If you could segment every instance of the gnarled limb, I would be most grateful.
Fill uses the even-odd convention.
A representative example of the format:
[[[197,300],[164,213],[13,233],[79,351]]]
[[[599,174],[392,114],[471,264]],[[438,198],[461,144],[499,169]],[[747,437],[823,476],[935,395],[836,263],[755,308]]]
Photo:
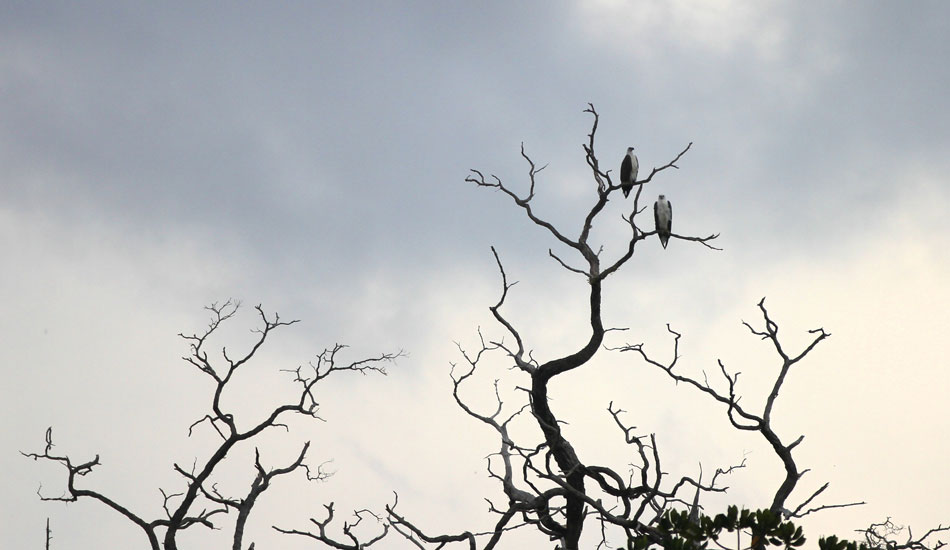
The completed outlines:
[[[911,528],[897,525],[888,517],[883,522],[871,524],[868,528],[856,531],[863,535],[868,546],[875,549],[898,550],[936,550],[947,545],[946,540],[937,538],[937,536],[950,534],[950,526],[939,525],[926,531],[922,536],[914,538]],[[902,541],[897,538],[906,530],[907,534],[906,538]]]

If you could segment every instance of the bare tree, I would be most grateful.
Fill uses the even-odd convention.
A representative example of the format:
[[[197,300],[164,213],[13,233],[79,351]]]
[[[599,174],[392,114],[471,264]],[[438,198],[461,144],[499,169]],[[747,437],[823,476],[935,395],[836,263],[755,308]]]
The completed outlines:
[[[737,373],[718,360],[716,382],[693,377],[678,368],[680,334],[667,324],[673,358],[665,362],[638,342],[609,347],[604,343],[609,331],[602,318],[603,287],[607,278],[623,268],[641,245],[658,233],[641,221],[648,206],[639,202],[648,183],[675,168],[692,147],[692,142],[638,182],[621,225],[626,240],[619,250],[606,250],[591,240],[593,226],[606,223],[607,202],[622,188],[600,164],[594,148],[599,116],[592,104],[585,111],[594,118],[583,151],[592,176],[592,202],[571,230],[554,224],[533,207],[539,176],[546,166],[538,167],[521,146],[521,155],[528,166],[526,191],[519,192],[496,176],[472,169],[466,182],[500,192],[559,244],[547,252],[559,267],[585,280],[584,334],[568,353],[540,362],[505,308],[513,284],[496,249],[491,249],[501,282],[499,299],[489,309],[502,337],[487,337],[479,330],[475,349],[459,348],[462,359],[451,371],[453,397],[459,409],[497,436],[497,446],[487,460],[487,471],[500,490],[497,499],[486,499],[495,522],[480,529],[444,534],[400,511],[398,494],[382,516],[365,509],[354,511],[354,519],[337,527],[334,503],[325,504],[322,518],[311,517],[309,529],[273,525],[274,531],[340,550],[360,550],[376,545],[393,530],[420,550],[462,543],[472,549],[493,550],[510,532],[521,529],[538,531],[564,550],[579,550],[586,525],[599,526],[599,550],[618,534],[627,549],[760,548],[773,545],[796,548],[805,542],[803,532],[791,521],[825,509],[863,504],[859,502],[818,504],[828,482],[799,495],[799,483],[807,470],[798,465],[793,452],[804,439],[778,432],[773,421],[774,406],[789,375],[831,334],[820,328],[810,330],[810,342],[793,352],[779,336],[779,326],[761,299],[758,305],[761,321],[744,324],[753,336],[768,343],[776,360],[774,378],[759,410],[741,403]],[[211,322],[204,332],[182,336],[190,345],[186,361],[214,383],[207,412],[189,427],[189,437],[199,424],[215,430],[219,445],[190,468],[172,465],[185,482],[182,491],[171,493],[162,490],[164,517],[147,519],[97,490],[79,486],[79,480],[100,464],[98,456],[83,463],[53,452],[52,429],[47,430],[45,450],[23,455],[57,463],[66,469],[66,490],[62,496],[40,498],[55,501],[97,500],[141,528],[153,550],[177,550],[177,534],[196,525],[212,529],[218,519],[234,511],[232,549],[244,549],[245,528],[258,499],[280,477],[296,474],[304,480],[323,480],[327,474],[306,464],[311,442],[302,442],[297,453],[270,466],[254,445],[253,479],[242,496],[223,495],[212,479],[232,449],[250,445],[262,433],[278,426],[290,431],[285,419],[292,415],[319,419],[315,385],[333,372],[381,372],[402,353],[388,353],[351,362],[341,361],[342,344],[326,349],[306,366],[290,370],[296,390],[293,398],[252,422],[236,422],[236,413],[222,406],[222,396],[275,329],[294,324],[256,308],[261,324],[250,350],[235,358],[225,347],[212,361],[207,342],[236,313],[237,303],[210,306]],[[745,466],[745,461],[715,468],[710,476],[669,475],[662,466],[661,437],[635,428],[619,405],[605,403],[605,414],[635,458],[629,469],[597,463],[561,429],[569,415],[553,405],[549,392],[553,379],[591,365],[595,357],[611,354],[629,358],[632,364],[660,370],[678,387],[719,404],[730,427],[763,438],[785,470],[768,503],[755,510],[731,507],[717,515],[706,514],[699,501],[704,493],[727,491],[722,480]],[[820,548],[827,550],[878,548],[890,550],[940,548],[950,527],[938,526],[917,537],[907,528],[907,535],[889,519],[861,531],[864,543],[822,538]],[[494,384],[494,403],[486,408],[465,399],[463,392],[496,356],[520,377],[511,398]],[[694,236],[673,233],[670,238],[716,250],[717,234]],[[725,545],[724,531],[736,534],[735,545]]]
[[[99,456],[84,462],[75,461],[67,455],[53,452],[52,428],[47,429],[45,449],[41,452],[21,453],[30,458],[58,463],[66,470],[66,491],[60,496],[40,495],[41,500],[71,502],[86,499],[98,501],[141,528],[153,550],[174,550],[178,548],[177,536],[181,531],[196,526],[216,528],[214,521],[232,511],[236,512],[233,528],[232,549],[244,549],[244,532],[250,514],[260,495],[270,487],[275,478],[300,471],[306,480],[323,480],[328,475],[319,468],[310,468],[306,462],[310,441],[303,442],[296,457],[277,467],[264,466],[259,447],[254,446],[254,477],[246,494],[240,498],[222,495],[212,478],[231,451],[241,445],[250,446],[261,433],[277,427],[289,431],[284,419],[290,415],[319,419],[316,384],[336,372],[387,374],[384,367],[401,356],[403,352],[387,353],[350,362],[342,361],[341,354],[346,346],[338,344],[325,350],[307,365],[288,370],[297,389],[293,399],[275,406],[261,419],[238,422],[234,413],[223,406],[222,398],[239,372],[243,374],[251,361],[274,330],[295,324],[296,320],[283,322],[277,314],[269,317],[260,306],[254,307],[261,322],[249,351],[233,356],[226,347],[221,348],[220,357],[213,358],[209,351],[209,342],[222,325],[237,313],[239,304],[230,300],[222,304],[213,304],[206,309],[212,314],[209,325],[200,333],[179,335],[189,344],[189,353],[183,359],[212,380],[213,388],[207,413],[188,428],[189,438],[198,425],[207,424],[215,431],[219,441],[217,447],[206,457],[187,468],[175,463],[172,468],[184,478],[184,488],[178,492],[167,492],[160,488],[164,517],[148,519],[99,491],[79,486],[79,479],[100,465]]]
[[[570,257],[549,248],[548,254],[560,267],[585,278],[588,284],[587,334],[570,353],[541,362],[534,357],[521,332],[503,310],[512,285],[497,251],[491,248],[501,280],[500,299],[489,308],[504,337],[487,339],[479,329],[479,346],[473,350],[459,349],[464,362],[452,369],[453,395],[458,406],[468,415],[491,428],[500,443],[487,463],[490,478],[497,480],[504,504],[489,499],[489,510],[498,516],[491,528],[441,535],[398,512],[398,498],[386,509],[393,528],[419,548],[461,542],[472,548],[493,549],[510,530],[526,526],[539,530],[565,550],[578,550],[584,526],[594,520],[602,530],[599,548],[608,544],[607,530],[620,533],[627,548],[699,546],[717,538],[722,530],[746,532],[748,544],[757,549],[770,543],[796,546],[804,541],[803,534],[788,520],[824,509],[861,503],[813,505],[814,500],[828,487],[827,482],[796,505],[787,504],[805,471],[799,468],[792,453],[803,437],[790,441],[776,432],[772,419],[773,406],[792,368],[831,335],[821,328],[810,331],[814,339],[803,349],[790,353],[779,338],[779,328],[766,309],[764,299],[759,304],[764,326],[758,329],[746,323],[752,334],[770,342],[780,362],[772,388],[761,411],[753,411],[740,404],[736,386],[738,377],[719,362],[724,387],[717,389],[706,379],[699,381],[675,372],[680,334],[667,327],[673,338],[673,359],[665,364],[647,353],[641,343],[608,348],[603,344],[608,330],[601,317],[602,289],[607,277],[617,272],[656,231],[640,221],[647,205],[641,205],[642,192],[653,179],[676,167],[692,146],[690,142],[666,164],[653,168],[645,178],[635,182],[631,210],[622,219],[627,232],[626,245],[612,254],[590,241],[594,223],[604,223],[605,206],[621,187],[602,166],[594,150],[599,117],[592,104],[584,111],[593,117],[592,127],[582,148],[594,182],[592,203],[575,228],[558,227],[533,208],[542,167],[538,167],[521,146],[521,155],[527,164],[527,190],[520,192],[494,175],[473,169],[466,182],[503,193],[536,225],[544,229]],[[640,433],[623,419],[623,411],[611,402],[605,407],[638,460],[631,473],[606,465],[590,463],[561,430],[566,415],[553,407],[548,394],[549,385],[556,377],[591,364],[596,354],[613,352],[630,353],[639,360],[664,371],[671,379],[722,404],[733,428],[758,433],[768,442],[787,473],[776,488],[771,503],[757,512],[733,509],[714,518],[700,513],[699,497],[702,492],[724,492],[720,478],[744,466],[744,462],[716,469],[706,484],[689,476],[669,477],[662,468],[657,435]],[[525,396],[513,405],[502,398],[495,380],[495,407],[483,412],[461,397],[460,390],[490,358],[500,355],[521,377],[516,394]],[[536,439],[511,437],[511,425],[524,417],[535,429]],[[717,234],[694,236],[673,234],[672,239],[696,243],[714,251]],[[941,527],[927,535],[947,530]]]

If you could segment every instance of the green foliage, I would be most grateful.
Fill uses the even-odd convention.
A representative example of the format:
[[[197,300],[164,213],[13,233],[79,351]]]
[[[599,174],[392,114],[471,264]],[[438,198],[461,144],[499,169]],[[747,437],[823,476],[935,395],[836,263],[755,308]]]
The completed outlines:
[[[819,550],[869,550],[869,547],[863,543],[858,544],[856,542],[844,540],[840,540],[835,536],[828,536],[830,537],[823,538],[819,540]]]
[[[730,506],[724,514],[718,514],[713,517],[701,514],[692,522],[687,511],[668,510],[656,525],[657,534],[664,540],[661,546],[664,550],[695,550],[709,548],[710,541],[717,541],[721,546],[729,543],[718,541],[725,533],[742,533],[748,538],[740,547],[760,550],[770,546],[789,550],[802,547],[806,541],[801,528],[788,521],[783,521],[781,516],[767,509],[753,511],[745,509],[740,511],[736,506]],[[869,550],[867,545],[839,539],[834,536],[819,539],[819,550]],[[629,550],[646,550],[657,545],[649,535],[641,535],[632,541]]]

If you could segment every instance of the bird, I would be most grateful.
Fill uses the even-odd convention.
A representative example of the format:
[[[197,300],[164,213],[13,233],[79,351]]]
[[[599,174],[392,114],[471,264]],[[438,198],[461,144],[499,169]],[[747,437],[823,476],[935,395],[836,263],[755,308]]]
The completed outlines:
[[[700,473],[699,480],[696,484],[696,491],[693,500],[692,506],[689,513],[688,520],[689,522],[697,527],[701,526],[700,517],[700,511],[698,503],[700,495],[702,475],[702,468],[700,464]],[[693,541],[692,548],[700,549],[701,546],[698,541]]]
[[[700,495],[702,476],[702,467],[700,463],[700,473],[698,482],[696,484],[696,490],[688,518],[689,522],[697,526],[700,524],[699,517],[700,512],[698,503]]]
[[[627,197],[635,184],[637,178],[639,166],[637,156],[633,153],[634,147],[627,147],[627,153],[622,162],[620,174],[622,190],[625,198]]]
[[[697,484],[692,506],[689,513],[688,520],[691,523],[698,526],[700,523],[699,516],[700,512],[698,504],[700,493],[700,486]],[[701,483],[701,477],[700,480]]]
[[[666,248],[671,234],[672,212],[671,204],[662,193],[658,198],[654,205],[654,211],[656,232],[664,249]]]

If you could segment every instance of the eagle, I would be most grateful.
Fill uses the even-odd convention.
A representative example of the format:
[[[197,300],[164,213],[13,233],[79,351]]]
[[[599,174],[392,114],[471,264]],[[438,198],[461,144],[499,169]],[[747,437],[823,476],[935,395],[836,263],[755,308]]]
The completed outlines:
[[[634,147],[627,147],[627,153],[622,162],[620,173],[621,185],[624,197],[628,196],[636,181],[638,173],[638,161],[637,156],[633,153]]]
[[[671,204],[662,193],[658,198],[654,205],[654,211],[656,232],[664,249],[666,248],[671,234],[672,213]]]

